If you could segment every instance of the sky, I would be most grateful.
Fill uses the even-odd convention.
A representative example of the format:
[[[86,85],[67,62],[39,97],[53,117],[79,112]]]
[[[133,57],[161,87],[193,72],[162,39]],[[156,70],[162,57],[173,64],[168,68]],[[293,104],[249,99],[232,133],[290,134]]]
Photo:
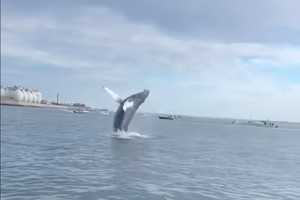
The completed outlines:
[[[130,0],[126,1],[110,0],[63,0],[40,1],[36,0],[1,0],[1,85],[6,86],[19,85],[40,90],[46,99],[54,101],[58,91],[63,102],[80,102],[95,107],[115,110],[117,106],[101,88],[104,84],[123,97],[145,89],[151,90],[150,95],[139,111],[192,115],[196,116],[278,120],[285,121],[300,121],[300,11],[300,0],[244,0],[163,0]]]

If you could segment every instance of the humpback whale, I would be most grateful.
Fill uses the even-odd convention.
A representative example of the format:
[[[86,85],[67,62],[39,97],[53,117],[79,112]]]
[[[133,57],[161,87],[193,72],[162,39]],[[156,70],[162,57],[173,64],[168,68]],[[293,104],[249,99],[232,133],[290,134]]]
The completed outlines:
[[[127,132],[128,128],[129,125],[133,117],[137,110],[140,106],[145,100],[148,96],[150,92],[150,91],[145,89],[144,91],[134,94],[128,97],[123,100],[120,96],[108,88],[107,87],[103,87],[105,90],[119,105],[114,117],[113,128],[113,132],[123,131]]]

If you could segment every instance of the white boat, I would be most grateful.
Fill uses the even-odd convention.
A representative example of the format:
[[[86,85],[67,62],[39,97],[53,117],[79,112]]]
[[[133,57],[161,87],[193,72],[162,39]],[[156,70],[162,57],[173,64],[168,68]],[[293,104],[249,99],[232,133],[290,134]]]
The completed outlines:
[[[90,111],[81,109],[77,109],[72,111],[74,112],[72,113],[88,113]]]
[[[232,123],[233,124],[246,125],[259,127],[274,128],[278,128],[279,126],[274,123],[274,122],[266,120],[251,120],[247,121],[233,120]]]
[[[161,119],[168,120],[172,120],[176,119],[176,117],[172,115],[159,115],[158,118]]]
[[[100,109],[100,113],[103,115],[109,115],[109,110],[105,109]]]

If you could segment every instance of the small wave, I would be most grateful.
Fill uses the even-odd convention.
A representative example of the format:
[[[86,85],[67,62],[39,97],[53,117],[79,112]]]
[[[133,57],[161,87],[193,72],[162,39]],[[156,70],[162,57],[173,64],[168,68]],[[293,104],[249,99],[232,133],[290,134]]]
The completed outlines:
[[[119,132],[114,132],[113,135],[113,137],[121,139],[125,139],[138,138],[148,138],[148,136],[146,135],[141,134],[137,132],[133,132],[117,131]]]

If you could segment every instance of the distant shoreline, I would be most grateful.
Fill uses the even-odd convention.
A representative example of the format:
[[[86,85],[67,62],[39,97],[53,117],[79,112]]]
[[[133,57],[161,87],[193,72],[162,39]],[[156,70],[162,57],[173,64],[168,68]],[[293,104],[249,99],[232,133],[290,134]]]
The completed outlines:
[[[4,100],[6,101],[1,100],[0,105],[10,106],[27,107],[43,108],[47,108],[62,109],[73,108],[73,106],[58,105],[50,104],[45,104],[33,103],[29,103],[19,102]]]
[[[23,107],[42,108],[56,109],[60,110],[65,109],[78,109],[78,107],[70,105],[63,105],[57,104],[59,105],[51,104],[40,104],[34,103],[36,104],[19,102],[5,100],[1,100],[0,103],[1,106],[10,106]],[[180,116],[183,118],[193,118],[198,119],[203,118],[201,119],[218,120],[226,120],[232,124],[232,121],[236,121],[237,120],[241,122],[247,123],[248,122],[262,121],[264,120],[256,119],[247,119],[239,118],[241,119],[228,117],[229,118],[223,117],[214,117],[204,116],[184,115],[177,115]],[[295,124],[298,126],[300,123],[300,122],[296,121],[284,121],[274,120],[271,122],[275,122],[277,124]],[[150,113],[148,114],[158,115],[156,116],[160,115],[167,114],[165,113]],[[99,109],[97,108],[92,108],[95,109]],[[144,112],[147,113],[149,112]]]

